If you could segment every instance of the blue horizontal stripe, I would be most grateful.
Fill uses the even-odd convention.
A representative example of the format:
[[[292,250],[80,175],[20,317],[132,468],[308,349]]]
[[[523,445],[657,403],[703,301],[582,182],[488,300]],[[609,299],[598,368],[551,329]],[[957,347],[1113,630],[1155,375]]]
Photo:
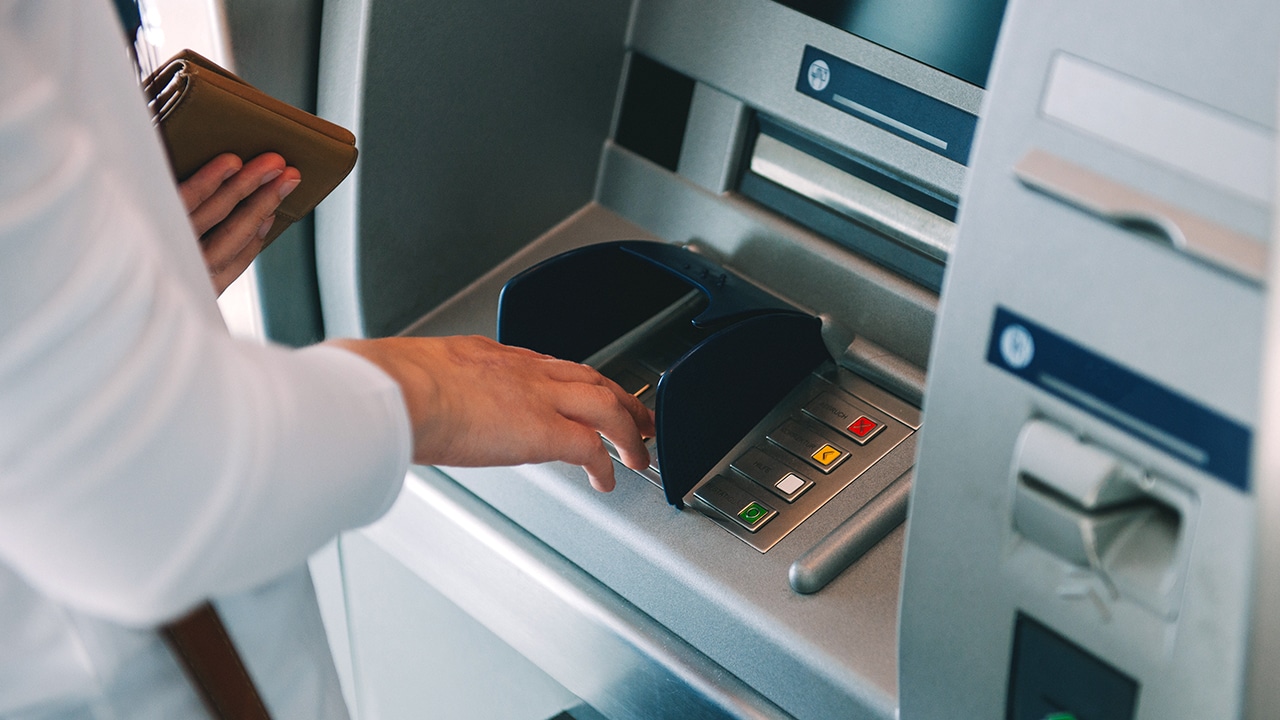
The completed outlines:
[[[987,349],[988,362],[1146,442],[1240,490],[1248,492],[1252,430],[1187,397],[1161,385],[1005,308],[997,308]]]

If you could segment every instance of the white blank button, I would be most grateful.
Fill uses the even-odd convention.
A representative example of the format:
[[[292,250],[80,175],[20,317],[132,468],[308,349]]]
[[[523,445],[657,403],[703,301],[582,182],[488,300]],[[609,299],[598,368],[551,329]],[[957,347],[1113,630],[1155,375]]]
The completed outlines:
[[[805,485],[805,480],[794,473],[788,473],[785,477],[776,484],[776,488],[784,494],[789,495],[794,493]]]

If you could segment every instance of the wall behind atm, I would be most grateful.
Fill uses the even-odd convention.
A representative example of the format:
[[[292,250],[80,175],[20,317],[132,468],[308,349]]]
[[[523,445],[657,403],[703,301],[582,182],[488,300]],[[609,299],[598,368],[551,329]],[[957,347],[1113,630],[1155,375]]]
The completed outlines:
[[[441,67],[394,84],[396,97],[361,97],[366,109],[357,133],[363,176],[358,233],[376,236],[375,252],[362,251],[355,272],[367,335],[396,333],[592,198],[600,145],[607,135],[612,103],[599,92],[611,93],[620,72],[628,1],[605,2],[499,2],[478,9],[467,4],[423,3],[391,13],[371,12],[368,53],[409,52],[428,56],[418,67]],[[238,71],[250,82],[275,96],[312,112],[316,111],[323,0],[225,0],[227,24]],[[256,262],[266,334],[274,340],[299,346],[324,338],[326,330],[317,283],[314,220],[309,217],[292,228]],[[607,62],[580,63],[582,46],[617,43]],[[335,2],[329,16],[341,15],[356,3]],[[556,37],[561,28],[590,28],[592,32]],[[349,322],[335,331],[350,335]],[[466,76],[456,73],[458,67],[472,68]]]

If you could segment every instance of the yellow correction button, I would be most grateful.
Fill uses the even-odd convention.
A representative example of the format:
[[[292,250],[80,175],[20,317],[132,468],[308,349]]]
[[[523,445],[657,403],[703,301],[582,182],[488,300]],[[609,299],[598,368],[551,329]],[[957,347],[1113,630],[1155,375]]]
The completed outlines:
[[[818,463],[824,466],[829,466],[836,462],[841,456],[842,451],[828,444],[825,444],[810,456]]]
[[[834,444],[829,435],[808,424],[789,419],[766,436],[768,440],[793,454],[824,473],[828,473],[850,456],[849,452]]]

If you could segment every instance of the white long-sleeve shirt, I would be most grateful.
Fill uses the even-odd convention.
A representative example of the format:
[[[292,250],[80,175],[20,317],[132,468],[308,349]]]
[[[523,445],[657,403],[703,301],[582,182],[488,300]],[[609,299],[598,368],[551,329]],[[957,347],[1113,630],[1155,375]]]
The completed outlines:
[[[370,522],[389,506],[402,482],[411,451],[407,418],[399,388],[383,372],[352,354],[325,346],[297,351],[234,340],[225,332],[201,257],[131,71],[114,11],[107,0],[0,0],[0,717],[166,717],[192,698],[150,627],[183,612],[205,597],[246,593],[295,568],[338,531]],[[295,571],[279,592],[296,599],[305,584]],[[282,633],[270,619],[261,631]],[[286,609],[292,600],[264,601]]]

